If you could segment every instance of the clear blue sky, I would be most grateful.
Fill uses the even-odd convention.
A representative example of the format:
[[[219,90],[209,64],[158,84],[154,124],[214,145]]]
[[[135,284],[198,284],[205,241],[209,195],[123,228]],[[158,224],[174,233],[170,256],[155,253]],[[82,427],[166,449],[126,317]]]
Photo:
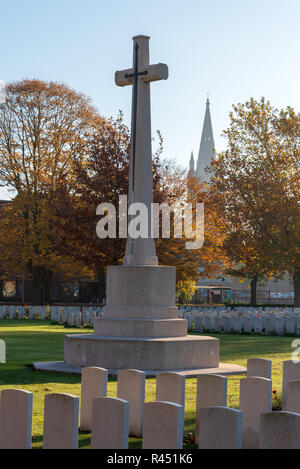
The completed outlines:
[[[132,62],[132,36],[139,34],[151,35],[150,48],[151,63],[164,62],[169,65],[169,80],[151,84],[152,102],[152,130],[160,129],[164,138],[164,156],[175,157],[180,164],[187,166],[191,150],[198,153],[205,108],[206,93],[210,93],[212,120],[217,151],[225,147],[224,139],[219,136],[228,123],[228,114],[233,103],[242,102],[252,96],[256,98],[267,97],[273,105],[280,107],[288,105],[300,110],[300,0],[113,0],[0,0],[1,14],[0,41],[0,78],[7,81],[29,78],[62,81],[91,97],[95,105],[104,116],[116,116],[119,109],[123,110],[126,123],[130,122],[131,87],[121,88],[114,86],[114,70],[130,67]]]

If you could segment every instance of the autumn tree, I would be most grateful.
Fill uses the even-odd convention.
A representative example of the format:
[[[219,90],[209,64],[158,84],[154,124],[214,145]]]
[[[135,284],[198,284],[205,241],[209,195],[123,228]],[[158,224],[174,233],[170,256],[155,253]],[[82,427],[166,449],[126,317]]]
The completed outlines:
[[[263,97],[259,102],[251,98],[248,102],[234,106],[230,116],[230,126],[225,132],[228,144],[227,150],[221,153],[210,167],[211,186],[216,198],[216,207],[226,220],[224,231],[226,236],[223,247],[226,255],[235,263],[234,274],[251,279],[252,295],[252,303],[256,303],[256,285],[258,280],[281,275],[287,271],[293,279],[295,297],[294,304],[300,306],[300,165],[299,142],[300,136],[299,115],[290,107],[280,110],[273,107]]]
[[[74,178],[73,164],[78,155],[87,151],[91,136],[95,130],[94,121],[98,116],[87,98],[62,84],[37,80],[24,80],[8,84],[6,90],[6,101],[0,110],[0,184],[13,190],[14,199],[5,210],[5,221],[1,221],[0,243],[2,255],[2,265],[14,272],[28,273],[33,281],[35,303],[42,303],[49,299],[49,288],[52,272],[63,270],[63,263],[68,260],[59,257],[54,250],[55,236],[53,229],[58,190],[63,179],[65,186],[71,186]],[[10,227],[9,231],[5,230],[5,225]]]

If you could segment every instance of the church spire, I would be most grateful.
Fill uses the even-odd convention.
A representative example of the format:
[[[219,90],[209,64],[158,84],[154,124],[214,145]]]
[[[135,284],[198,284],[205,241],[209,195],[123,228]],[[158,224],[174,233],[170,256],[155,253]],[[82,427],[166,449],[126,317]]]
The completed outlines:
[[[205,179],[207,176],[204,171],[205,167],[209,165],[210,161],[214,156],[214,152],[213,151],[215,147],[214,142],[212,127],[210,112],[210,104],[209,97],[207,97],[205,114],[204,121],[200,146],[197,163],[196,175],[202,179]]]
[[[189,164],[189,166],[190,171],[193,175],[194,171],[194,165],[195,167],[194,162],[193,152],[192,150]]]

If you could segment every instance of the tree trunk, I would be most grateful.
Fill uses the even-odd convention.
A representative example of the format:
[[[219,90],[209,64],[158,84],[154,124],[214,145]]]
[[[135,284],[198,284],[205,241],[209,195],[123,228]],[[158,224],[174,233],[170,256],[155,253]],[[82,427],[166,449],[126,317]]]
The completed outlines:
[[[33,286],[33,304],[38,306],[46,304],[50,302],[50,292],[52,276],[52,272],[47,270],[44,266],[31,266],[30,271],[32,276]]]
[[[295,269],[293,277],[294,295],[294,307],[300,307],[300,266],[297,266]]]
[[[250,302],[251,306],[257,306],[257,285],[258,277],[259,276],[255,275],[254,276],[251,280],[250,287],[251,285],[251,297]]]
[[[32,269],[32,273],[33,291],[33,304],[37,306],[42,305],[43,301],[42,278],[41,280],[40,269],[40,267],[36,266],[35,265]]]
[[[51,296],[51,289],[53,274],[54,273],[50,271],[46,269],[45,268],[45,273],[44,292],[44,296],[43,300],[44,304],[50,304]]]

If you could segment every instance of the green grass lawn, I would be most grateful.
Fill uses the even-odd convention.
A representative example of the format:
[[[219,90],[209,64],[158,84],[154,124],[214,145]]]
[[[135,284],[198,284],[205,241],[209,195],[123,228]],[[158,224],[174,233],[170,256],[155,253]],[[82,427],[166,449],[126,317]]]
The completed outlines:
[[[31,364],[35,361],[57,361],[63,359],[63,353],[64,333],[93,333],[88,329],[82,330],[66,328],[59,325],[52,325],[49,321],[9,320],[0,320],[0,338],[6,341],[7,355],[7,364],[0,364],[0,390],[7,388],[17,388],[29,390],[34,393],[33,414],[33,448],[42,447],[44,394],[53,392],[68,393],[80,396],[80,376],[72,375],[50,372],[32,371]],[[261,357],[273,360],[273,391],[277,391],[273,396],[273,405],[277,405],[276,399],[281,397],[282,375],[282,361],[291,359],[291,355],[294,350],[291,346],[294,337],[286,337],[230,334],[209,334],[220,339],[221,361],[234,363],[246,366],[247,359],[253,357]],[[196,378],[189,378],[186,383],[186,406],[185,421],[186,447],[192,447],[188,442],[188,434],[194,432],[195,416]],[[228,376],[228,406],[238,408],[239,402],[239,381],[242,376]],[[146,401],[155,400],[155,379],[146,379]],[[79,446],[83,448],[88,448],[90,443],[90,434],[80,433]],[[109,378],[108,389],[108,396],[115,397],[117,383],[115,378]],[[141,447],[140,439],[130,438],[130,447]]]

